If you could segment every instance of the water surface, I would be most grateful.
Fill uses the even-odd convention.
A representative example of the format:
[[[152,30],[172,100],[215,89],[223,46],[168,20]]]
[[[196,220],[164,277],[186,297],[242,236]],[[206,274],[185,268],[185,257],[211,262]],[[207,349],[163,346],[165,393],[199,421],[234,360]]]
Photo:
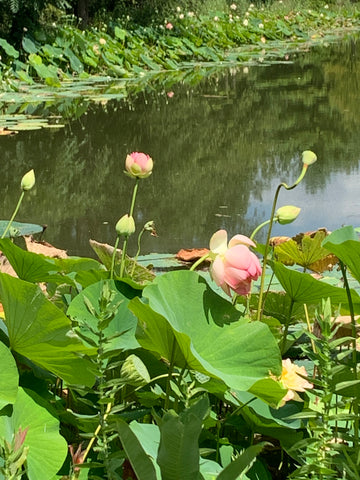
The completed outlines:
[[[351,38],[338,44],[314,49],[306,54],[293,55],[282,63],[221,70],[193,84],[184,82],[131,95],[124,101],[103,101],[72,110],[71,100],[58,109],[65,118],[65,128],[24,131],[12,137],[0,137],[1,199],[1,218],[9,218],[18,198],[20,177],[31,168],[35,169],[37,179],[36,188],[27,196],[17,220],[49,225],[44,238],[74,255],[91,255],[88,239],[114,243],[114,224],[130,207],[130,197],[134,182],[123,174],[126,154],[135,150],[149,153],[154,159],[154,174],[140,184],[135,219],[139,228],[148,220],[155,220],[159,237],[144,236],[143,252],[175,252],[181,248],[207,246],[212,232],[225,227],[231,235],[238,233],[249,235],[256,226],[268,218],[275,189],[280,180],[291,184],[301,171],[301,151],[311,149],[318,155],[318,162],[311,166],[305,180],[294,191],[281,193],[278,206],[291,203],[302,208],[301,215],[293,225],[275,227],[274,234],[290,235],[324,226],[332,230],[344,224],[360,225],[359,171],[360,149],[360,75],[359,44]],[[264,240],[265,230],[257,239]],[[135,249],[135,238],[129,252]]]

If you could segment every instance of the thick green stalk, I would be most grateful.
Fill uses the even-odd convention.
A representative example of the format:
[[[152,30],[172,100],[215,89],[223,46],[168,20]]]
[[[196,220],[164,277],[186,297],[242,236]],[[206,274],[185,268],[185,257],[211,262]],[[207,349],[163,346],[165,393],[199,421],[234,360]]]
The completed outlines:
[[[270,223],[270,220],[271,219],[267,220],[262,223],[255,228],[250,237],[251,240],[253,240],[257,232],[262,228]]]
[[[264,254],[263,261],[263,265],[261,279],[260,284],[259,299],[257,315],[257,320],[261,320],[262,316],[263,306],[263,300],[265,280],[266,268],[267,262],[267,258],[269,251],[271,234],[272,230],[278,197],[281,189],[283,186],[286,190],[290,190],[296,187],[304,177],[308,166],[304,164],[300,175],[293,185],[289,186],[285,183],[279,184],[276,190],[273,203],[270,217],[269,221],[269,225]]]
[[[9,221],[7,226],[1,237],[1,239],[5,238],[5,237],[9,230],[15,217],[17,214],[23,199],[25,192],[26,191],[22,191],[22,192],[19,199],[15,209],[11,218]]]
[[[126,253],[127,247],[128,237],[126,236],[124,240],[122,252],[122,255],[120,269],[120,278],[122,278],[124,274],[126,257]],[[135,205],[135,203],[138,187],[139,182],[139,178],[137,177],[135,181],[135,185],[133,191],[130,209],[129,216],[130,218],[131,216],[132,218]]]
[[[210,253],[207,253],[200,258],[191,266],[190,271],[194,271],[198,265],[199,265],[208,258],[210,257]]]
[[[116,239],[116,240],[112,257],[110,273],[110,279],[113,279],[114,274],[114,270],[115,264],[116,254],[120,238],[119,234]]]
[[[167,378],[166,387],[166,396],[164,404],[164,410],[168,410],[170,402],[170,382],[172,378],[173,374],[176,345],[176,341],[175,336],[173,339],[172,346],[170,362]]]
[[[138,247],[137,250],[135,257],[133,259],[134,261],[131,272],[131,277],[133,277],[137,260],[140,253],[141,247],[141,239],[143,234],[145,230],[145,228],[143,228],[140,233],[138,237],[137,244]]]
[[[345,265],[340,261],[340,265],[342,273],[348,300],[351,320],[352,334],[352,355],[353,371],[355,383],[358,379],[357,366],[356,334],[356,324],[354,312],[354,308],[352,300],[351,293],[347,277]],[[359,407],[358,400],[357,398],[353,401],[354,417],[354,440],[353,445],[355,452],[355,457],[358,466],[360,460],[359,455],[360,455],[359,436]]]
[[[295,300],[291,299],[288,316],[283,335],[281,347],[281,353],[283,354],[285,353],[286,341],[289,327],[291,320],[291,316],[294,303],[294,301]]]

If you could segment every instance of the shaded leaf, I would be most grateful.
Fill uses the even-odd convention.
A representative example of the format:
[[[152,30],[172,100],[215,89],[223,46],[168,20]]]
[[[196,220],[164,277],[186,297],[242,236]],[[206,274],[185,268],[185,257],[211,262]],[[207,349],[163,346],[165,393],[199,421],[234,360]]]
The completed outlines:
[[[56,306],[46,299],[38,286],[4,274],[0,274],[0,297],[3,304],[11,349],[26,357],[39,366],[48,370],[71,384],[83,384],[91,387],[95,380],[94,374],[89,369],[90,363],[81,356],[93,354],[93,350],[85,347],[71,329],[70,320]]]
[[[202,429],[202,425],[209,408],[209,401],[207,397],[202,397],[190,407],[186,409],[178,415],[172,410],[165,413],[159,422],[160,434],[160,442],[157,460],[161,470],[161,476],[162,480],[198,480],[199,476],[199,459],[200,461],[198,440]]]
[[[116,428],[119,434],[120,439],[127,456],[135,473],[138,480],[159,480],[160,478],[156,473],[156,469],[154,463],[156,456],[156,449],[153,448],[153,442],[158,445],[158,430],[156,426],[152,425],[144,425],[138,426],[137,422],[132,422],[131,427],[119,417],[116,422]],[[152,459],[149,451],[150,450],[152,454]]]
[[[59,434],[59,421],[44,408],[45,402],[37,395],[33,392],[19,388],[16,400],[13,406],[12,416],[0,416],[0,436],[11,442],[13,435],[21,429],[29,428],[23,444],[29,448],[27,456],[27,475],[30,480],[51,480],[56,474],[61,467],[67,455],[67,444],[64,438]]]
[[[1,367],[0,372],[0,410],[9,403],[14,403],[17,395],[19,379],[19,375],[17,367],[13,356],[9,348],[0,341],[0,363]]]

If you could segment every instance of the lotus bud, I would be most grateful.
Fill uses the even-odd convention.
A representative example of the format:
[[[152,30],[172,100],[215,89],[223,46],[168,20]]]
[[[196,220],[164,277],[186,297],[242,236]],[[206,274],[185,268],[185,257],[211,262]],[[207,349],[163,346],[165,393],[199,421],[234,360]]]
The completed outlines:
[[[118,235],[122,235],[126,237],[130,236],[131,235],[135,232],[135,224],[134,219],[133,217],[128,215],[129,214],[125,214],[124,216],[120,218],[116,225],[116,231]]]
[[[23,191],[27,191],[32,189],[34,187],[35,183],[35,177],[34,170],[32,169],[26,173],[22,178],[21,183],[21,188]]]
[[[276,211],[274,219],[280,224],[283,225],[291,223],[297,218],[301,210],[301,208],[294,206],[284,206],[282,207],[281,207]]]
[[[127,155],[125,165],[126,172],[130,176],[134,178],[147,178],[152,172],[153,166],[153,162],[152,158],[148,155],[143,153],[138,152],[134,152],[129,155]]]
[[[309,150],[302,152],[302,161],[304,165],[308,166],[316,162],[317,161],[317,157],[315,153]]]
[[[148,371],[145,365],[140,358],[133,354],[128,356],[123,364],[120,372],[121,380],[125,383],[135,387],[144,386],[150,382],[150,376]]]

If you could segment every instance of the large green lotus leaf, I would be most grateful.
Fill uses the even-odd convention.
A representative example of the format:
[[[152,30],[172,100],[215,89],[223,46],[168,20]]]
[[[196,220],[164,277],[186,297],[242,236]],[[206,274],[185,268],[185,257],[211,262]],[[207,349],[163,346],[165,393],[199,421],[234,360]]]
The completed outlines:
[[[268,327],[260,322],[250,322],[245,318],[240,318],[240,312],[227,301],[216,294],[199,274],[189,271],[173,271],[157,277],[153,284],[144,288],[143,296],[148,299],[148,304],[144,304],[138,299],[133,299],[128,306],[138,317],[140,326],[138,336],[138,340],[143,347],[156,352],[168,360],[174,358],[175,364],[181,367],[186,364],[188,368],[222,379],[231,388],[247,390],[259,380],[268,377],[270,371],[278,377],[281,373],[281,361],[280,352],[275,340]]]
[[[44,406],[45,402],[33,392],[19,388],[16,400],[13,406],[13,411],[11,417],[4,415],[0,417],[0,436],[11,442],[13,435],[19,431],[19,428],[28,430],[24,441],[24,445],[29,447],[27,458],[27,475],[30,480],[51,480],[61,467],[67,455],[67,444],[65,440],[59,433],[59,421],[53,416],[49,412]]]
[[[14,359],[9,348],[0,341],[0,363],[1,367],[0,372],[0,410],[6,405],[10,403],[14,404],[16,397],[18,388],[19,376],[16,364]]]
[[[345,289],[333,286],[315,279],[310,274],[298,272],[288,268],[278,262],[271,261],[270,264],[276,276],[282,285],[284,289],[294,302],[307,303],[318,303],[324,298],[330,298],[333,304],[347,304],[348,302],[347,295]],[[352,298],[356,309],[360,310],[360,296],[352,289]]]
[[[349,269],[358,282],[360,282],[360,241],[353,227],[351,226],[347,226],[333,232],[323,241],[323,245],[330,251],[336,255]]]
[[[90,363],[82,355],[93,355],[93,350],[84,346],[78,337],[71,330],[71,323],[64,313],[48,300],[46,298],[38,286],[10,276],[6,274],[0,274],[0,297],[3,304],[11,349],[26,357],[36,364],[48,370],[71,384],[83,384],[91,387],[95,380],[94,374],[89,371]]]
[[[109,325],[103,332],[107,338],[113,337],[106,346],[106,350],[125,350],[138,348],[139,344],[135,337],[135,333],[137,325],[137,320],[133,313],[128,309],[129,299],[135,295],[134,291],[128,285],[110,280],[104,280],[89,286],[73,299],[68,309],[67,314],[77,322],[81,331],[88,336],[95,340],[95,335],[90,332],[87,326],[95,328],[98,321],[96,317],[90,313],[85,303],[85,298],[91,303],[97,313],[99,313],[99,306],[98,302],[104,285],[107,284],[114,295],[110,305],[113,306],[120,303],[116,313]],[[113,336],[117,334],[122,334],[118,336]],[[123,292],[118,289],[122,288]]]
[[[55,259],[48,258],[42,255],[26,251],[12,243],[10,239],[0,239],[0,249],[5,255],[19,277],[20,278],[29,282],[52,282],[60,284],[68,283],[73,284],[73,280],[68,277],[59,273],[59,269],[56,263]]]

